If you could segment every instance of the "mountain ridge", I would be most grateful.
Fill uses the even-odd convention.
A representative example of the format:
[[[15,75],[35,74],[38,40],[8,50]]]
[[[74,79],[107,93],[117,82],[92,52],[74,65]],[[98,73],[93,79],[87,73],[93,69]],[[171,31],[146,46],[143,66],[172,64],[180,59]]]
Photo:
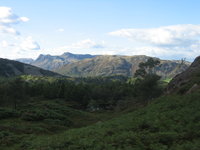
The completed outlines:
[[[139,55],[128,56],[122,55],[101,55],[79,54],[75,54],[67,52],[66,52],[61,55],[56,55],[58,56],[40,54],[38,58],[30,63],[32,65],[48,70],[57,72],[62,74],[65,75],[76,77],[99,76],[109,76],[118,75],[129,76],[133,76],[135,72],[138,68],[139,63],[142,62],[146,61],[151,56]],[[156,73],[164,78],[171,78],[185,70],[190,64],[190,62],[183,61],[179,60],[162,60],[158,58],[154,57],[151,58],[157,59],[161,61],[161,66],[157,67],[156,69]]]
[[[43,55],[41,54],[36,60],[31,63],[31,65],[38,66],[36,67],[41,67],[41,68],[49,70],[54,71],[58,68],[59,68],[64,65],[67,64],[81,60],[87,58],[95,57],[95,56],[87,54],[74,54],[67,52],[65,53],[61,54],[63,55],[54,56],[47,54],[49,55]]]
[[[150,58],[149,56],[141,55],[130,56],[110,55],[101,55],[93,58],[90,58],[79,61],[73,63],[67,64],[60,68],[55,71],[57,72],[66,75],[77,77],[98,76],[107,76],[118,75],[129,76],[133,76],[136,70],[138,69],[139,63],[147,61],[148,58]],[[171,78],[173,77],[187,68],[190,64],[189,62],[184,62],[176,60],[162,60],[158,58],[154,57],[152,58],[160,60],[161,64],[160,66],[156,67],[156,73],[161,76],[165,78]]]

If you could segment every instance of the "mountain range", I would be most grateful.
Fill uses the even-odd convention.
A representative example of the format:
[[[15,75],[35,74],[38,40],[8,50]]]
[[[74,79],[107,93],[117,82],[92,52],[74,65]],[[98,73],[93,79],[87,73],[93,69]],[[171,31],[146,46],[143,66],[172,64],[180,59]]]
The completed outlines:
[[[40,54],[38,58],[35,60],[25,58],[17,59],[16,60],[21,62],[30,64],[41,68],[53,71],[63,66],[63,65],[73,63],[78,61],[81,60],[88,58],[92,58],[96,56],[97,55],[83,54],[74,54],[67,52],[59,56],[46,55]]]
[[[147,61],[148,58],[150,58],[149,56],[141,55],[132,56],[110,55],[101,55],[79,54],[74,54],[67,52],[59,56],[45,55],[41,54],[36,60],[20,59],[17,60],[26,63],[28,63],[35,66],[52,71],[65,75],[76,77],[100,76],[109,76],[118,75],[129,76],[133,76],[135,72],[138,68],[139,63]],[[155,59],[159,59],[161,63],[157,68],[156,66],[156,73],[164,78],[171,78],[185,70],[190,64],[190,62],[183,61],[179,60],[161,60],[158,58],[153,58]]]
[[[97,76],[107,76],[118,75],[129,76],[133,76],[135,72],[138,68],[139,63],[147,61],[150,57],[142,55],[134,56],[127,56],[107,55],[103,55],[101,56],[97,56],[93,58],[87,59],[64,65],[64,66],[56,70],[56,72],[66,75],[78,77]],[[168,60],[160,60],[160,64],[155,70],[158,75],[160,75],[165,78],[171,78],[173,77],[187,68],[190,64],[189,62],[176,61]],[[153,59],[157,59],[159,58],[155,58]]]

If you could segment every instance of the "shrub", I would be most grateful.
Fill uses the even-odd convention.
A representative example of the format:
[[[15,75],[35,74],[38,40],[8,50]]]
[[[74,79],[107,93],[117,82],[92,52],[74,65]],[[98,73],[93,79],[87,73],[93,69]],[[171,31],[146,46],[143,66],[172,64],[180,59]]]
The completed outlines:
[[[4,119],[8,118],[15,117],[19,116],[19,114],[16,110],[8,108],[0,108],[0,119]]]

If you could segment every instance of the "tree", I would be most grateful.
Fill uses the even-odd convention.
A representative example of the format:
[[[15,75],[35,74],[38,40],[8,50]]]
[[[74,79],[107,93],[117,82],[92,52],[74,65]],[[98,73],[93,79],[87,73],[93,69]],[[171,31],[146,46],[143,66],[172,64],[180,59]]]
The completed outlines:
[[[159,65],[160,63],[161,62],[157,59],[149,58],[146,62],[142,62],[139,64],[139,68],[140,69],[136,70],[135,77],[137,77],[146,78],[144,77],[150,74],[155,74],[155,66]]]
[[[16,78],[8,84],[10,85],[9,89],[9,94],[11,97],[13,101],[14,107],[14,109],[16,109],[18,104],[24,99],[25,95],[25,84],[23,80],[19,77]]]
[[[158,84],[159,79],[160,81],[160,76],[156,75],[155,72],[155,67],[160,64],[160,61],[156,59],[150,58],[145,62],[141,62],[139,65],[139,69],[136,71],[135,76],[137,78],[135,82],[135,90],[138,96],[145,100],[149,100],[158,96],[161,94],[161,89]]]

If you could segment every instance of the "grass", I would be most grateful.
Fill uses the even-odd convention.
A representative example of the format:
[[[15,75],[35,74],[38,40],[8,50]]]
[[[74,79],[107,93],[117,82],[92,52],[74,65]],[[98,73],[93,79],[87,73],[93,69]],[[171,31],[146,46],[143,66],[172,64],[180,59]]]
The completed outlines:
[[[36,150],[40,149],[45,150],[115,150],[186,150],[200,150],[200,100],[199,102],[200,93],[195,93],[190,95],[178,96],[179,95],[164,96],[157,99],[144,108],[135,111],[115,118],[109,121],[103,122],[98,122],[90,126],[67,130],[67,131],[50,136],[47,135],[27,137],[22,141],[14,148],[23,150]]]
[[[172,80],[172,79],[173,78],[167,78],[162,81],[168,83]]]
[[[9,108],[0,108],[0,148],[5,147],[2,149],[13,149],[16,144],[23,143],[25,139],[29,139],[33,137],[49,136],[55,134],[68,130],[72,128],[79,128],[85,126],[90,125],[102,119],[96,116],[98,115],[74,109],[69,107],[69,104],[62,100],[56,99],[58,100],[41,100],[41,98],[35,98],[29,103],[25,105],[18,106],[17,111]]]

